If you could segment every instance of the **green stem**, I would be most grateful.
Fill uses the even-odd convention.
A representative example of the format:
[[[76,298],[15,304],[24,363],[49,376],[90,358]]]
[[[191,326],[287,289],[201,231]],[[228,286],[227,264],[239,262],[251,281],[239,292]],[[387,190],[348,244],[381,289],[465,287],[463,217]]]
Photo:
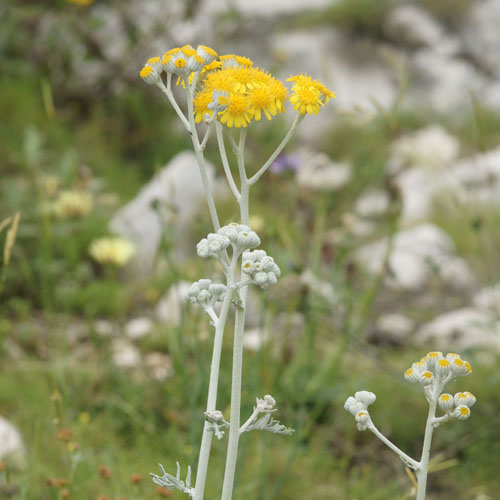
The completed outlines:
[[[250,185],[255,184],[271,165],[277,157],[282,151],[291,138],[299,123],[301,122],[305,115],[301,115],[300,113],[297,113],[287,133],[281,142],[273,153],[265,163],[249,180]]]

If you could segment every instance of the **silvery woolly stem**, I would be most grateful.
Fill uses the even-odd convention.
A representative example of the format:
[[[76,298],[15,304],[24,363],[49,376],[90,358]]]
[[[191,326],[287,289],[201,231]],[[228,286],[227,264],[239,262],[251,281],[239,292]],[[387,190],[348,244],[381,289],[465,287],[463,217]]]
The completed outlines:
[[[418,470],[416,471],[418,487],[416,500],[425,500],[426,487],[429,461],[434,424],[437,402],[437,397],[434,393],[429,401],[429,410],[426,424],[422,454]]]
[[[243,350],[243,340],[246,302],[247,298],[248,286],[243,286],[240,291],[241,305],[236,311],[235,320],[233,354],[230,424],[226,462],[222,495],[222,500],[231,500],[234,483],[240,432],[240,420]],[[244,162],[244,148],[246,136],[246,130],[240,131],[240,140],[236,152],[241,185],[241,195],[239,200],[241,223],[247,225],[249,222],[249,191],[250,185],[246,174]]]

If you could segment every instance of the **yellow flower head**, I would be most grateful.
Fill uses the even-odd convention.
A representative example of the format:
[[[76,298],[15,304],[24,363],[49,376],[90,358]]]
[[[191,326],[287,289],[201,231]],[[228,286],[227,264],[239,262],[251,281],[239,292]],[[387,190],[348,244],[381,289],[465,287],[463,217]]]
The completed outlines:
[[[130,241],[117,237],[107,237],[94,240],[89,249],[90,254],[99,264],[121,267],[127,264],[135,252],[134,246]]]
[[[266,86],[262,86],[251,90],[248,94],[249,103],[255,120],[258,121],[261,119],[261,113],[264,112],[269,121],[278,111],[275,98],[270,88]]]
[[[221,105],[225,106],[224,110],[220,112],[220,122],[227,125],[229,127],[234,127],[238,128],[247,126],[251,119],[253,114],[251,109],[249,100],[247,96],[238,92],[232,92],[226,97],[220,97],[219,101]]]
[[[208,107],[212,100],[212,93],[209,91],[203,91],[197,93],[193,101],[194,106],[195,120],[196,123],[200,123],[204,118],[207,113],[210,116],[212,116],[212,111]]]
[[[298,87],[294,89],[290,99],[289,99],[295,110],[303,114],[318,114],[323,104],[320,91],[312,86],[307,87]]]
[[[88,214],[92,208],[92,198],[89,193],[80,191],[62,191],[54,203],[53,208],[56,215],[60,218],[79,218]]]
[[[328,102],[330,98],[335,98],[335,94],[328,89],[318,80],[314,80],[306,74],[301,74],[288,78],[287,81],[293,82],[292,87],[292,96],[290,97],[290,101],[293,105],[295,110],[299,111],[302,114],[317,114],[320,110],[324,103]]]

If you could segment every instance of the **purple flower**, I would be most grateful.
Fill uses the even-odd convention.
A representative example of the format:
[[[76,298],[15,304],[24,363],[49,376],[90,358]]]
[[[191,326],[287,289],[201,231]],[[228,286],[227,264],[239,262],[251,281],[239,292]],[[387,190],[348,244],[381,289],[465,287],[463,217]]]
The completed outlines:
[[[280,154],[272,164],[270,170],[275,174],[279,175],[288,170],[295,172],[299,171],[300,165],[300,159],[299,155],[295,154],[287,155],[289,154]]]

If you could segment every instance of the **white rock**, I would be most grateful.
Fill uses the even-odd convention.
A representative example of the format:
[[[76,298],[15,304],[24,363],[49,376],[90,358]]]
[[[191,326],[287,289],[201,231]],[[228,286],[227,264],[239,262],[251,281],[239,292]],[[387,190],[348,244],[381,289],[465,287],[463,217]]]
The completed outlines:
[[[468,102],[472,91],[476,95],[481,96],[487,81],[484,75],[478,72],[474,66],[462,58],[450,56],[439,51],[428,49],[420,49],[410,58],[410,78],[413,83],[408,96],[409,103],[420,108],[425,108],[442,113],[463,112],[464,108],[464,102]]]
[[[114,339],[112,342],[112,360],[119,368],[126,369],[131,369],[140,366],[141,362],[141,357],[140,352],[129,340],[123,339]]]
[[[153,327],[153,323],[151,319],[146,317],[139,317],[128,321],[125,327],[125,332],[126,336],[132,340],[137,340],[142,338],[152,331]]]
[[[243,340],[243,347],[251,351],[255,352],[259,351],[267,338],[267,336],[264,331],[259,328],[253,328],[245,330]]]
[[[479,292],[473,297],[473,303],[476,308],[486,310],[490,310],[500,315],[500,283],[493,286],[489,287],[483,289]]]
[[[384,23],[384,31],[393,39],[398,43],[402,43],[411,47],[424,46],[436,46],[444,37],[444,28],[431,16],[429,12],[416,5],[408,4],[403,4],[396,7],[390,11]]]
[[[414,337],[415,341],[420,344],[428,345],[433,344],[433,349],[448,350],[455,352],[467,349],[474,348],[481,348],[500,352],[500,323],[496,317],[490,313],[470,308],[463,308],[451,312],[445,313],[419,328]]]
[[[500,0],[482,0],[484,1],[474,3],[467,16],[465,16],[462,33],[465,41],[465,46],[468,51],[480,64],[484,69],[493,73],[497,76],[500,76],[500,55],[499,51],[500,43]]]
[[[363,193],[357,200],[355,206],[355,210],[357,214],[363,217],[376,217],[382,215],[388,210],[390,202],[388,194],[384,191],[378,190],[370,190]]]
[[[456,256],[453,242],[444,231],[431,224],[422,224],[413,228],[399,232],[394,237],[392,250],[389,260],[389,267],[391,274],[388,278],[388,284],[396,288],[416,291],[424,288],[432,276],[436,274],[449,286],[461,289],[474,286],[476,281],[466,262]],[[360,264],[372,273],[380,272],[387,248],[387,238],[364,246],[355,252],[355,257]],[[462,276],[457,281],[456,270],[460,269]],[[452,271],[448,270],[451,265]]]
[[[333,306],[339,306],[341,303],[341,296],[331,283],[322,279],[314,274],[310,269],[305,269],[302,273],[299,278],[301,284],[311,291],[320,295],[328,303]]]
[[[22,465],[25,459],[25,450],[22,437],[20,433],[14,425],[3,417],[0,415],[0,460],[8,457],[14,461],[18,465]]]
[[[296,179],[299,186],[315,190],[322,191],[338,190],[347,184],[352,175],[352,170],[350,164],[338,163],[334,162],[324,154],[318,154],[309,158],[301,164],[301,166],[297,173]]]
[[[156,318],[162,323],[174,326],[180,325],[186,310],[186,302],[184,298],[186,292],[190,289],[191,283],[186,281],[180,281],[169,288],[167,293],[158,301],[155,311]]]
[[[404,171],[397,176],[395,183],[399,190],[402,202],[401,221],[403,225],[407,225],[412,222],[425,220],[431,213],[434,196],[438,188],[436,180],[439,175],[429,169],[415,168],[404,170]]]
[[[397,139],[391,146],[391,156],[389,162],[389,173],[393,174],[405,167],[420,167],[441,168],[447,166],[458,157],[460,146],[458,139],[450,134],[443,127],[436,125],[433,125]]]
[[[136,246],[137,254],[135,260],[141,271],[145,273],[150,272],[161,240],[163,228],[166,224],[171,226],[170,230],[175,233],[178,253],[182,253],[182,241],[190,222],[204,201],[204,194],[197,162],[193,152],[183,152],[174,157],[161,171],[158,175],[145,186],[135,198],[118,212],[113,218],[110,225],[112,230],[120,235],[133,241]],[[209,163],[208,170],[209,181],[213,183],[213,175],[214,167]]]
[[[268,0],[254,0],[250,2],[247,0],[234,0],[230,1],[224,0],[206,0],[206,4],[210,5],[211,9],[219,13],[222,13],[230,9],[235,9],[241,16],[255,16],[262,17],[287,15],[307,10],[308,11],[315,9],[324,9],[331,6],[332,0],[310,0],[306,3],[302,0],[274,0],[271,2]]]
[[[430,215],[433,201],[438,195],[446,194],[448,197],[452,196],[454,200],[467,204],[481,202],[488,203],[494,206],[500,206],[500,147],[459,161],[438,171],[421,168],[413,168],[405,170],[396,177],[395,182],[399,189],[403,200],[402,219],[403,224],[425,219]]]
[[[163,381],[168,378],[172,376],[174,372],[171,358],[167,355],[163,353],[157,352],[152,352],[144,355],[144,361],[145,365],[150,371],[152,375],[155,379],[159,381]]]
[[[376,321],[375,326],[375,333],[377,337],[382,340],[397,343],[402,343],[406,341],[414,328],[414,322],[402,314],[396,313],[381,315]]]
[[[106,59],[115,63],[125,59],[128,54],[129,48],[129,40],[127,34],[127,30],[122,16],[119,10],[100,4],[96,4],[90,11],[90,15],[88,21],[88,25],[94,27],[89,31],[93,40],[99,47],[102,54]]]
[[[326,104],[324,109],[317,116],[307,117],[298,131],[301,138],[309,142],[318,137],[323,137],[325,131],[332,122],[335,110],[355,111],[360,114],[373,116],[378,113],[380,108],[389,109],[395,102],[398,96],[397,81],[397,72],[393,63],[387,60],[397,58],[396,52],[387,57],[387,47],[378,45],[371,40],[349,37],[340,31],[330,26],[310,29],[286,30],[275,31],[269,41],[270,48],[275,60],[282,64],[277,76],[283,80],[299,72],[306,72],[316,78],[320,78],[326,86],[337,93],[337,99]]]
[[[97,334],[103,337],[108,337],[114,334],[118,333],[118,328],[116,324],[111,321],[107,320],[96,320],[93,324],[94,329]]]

